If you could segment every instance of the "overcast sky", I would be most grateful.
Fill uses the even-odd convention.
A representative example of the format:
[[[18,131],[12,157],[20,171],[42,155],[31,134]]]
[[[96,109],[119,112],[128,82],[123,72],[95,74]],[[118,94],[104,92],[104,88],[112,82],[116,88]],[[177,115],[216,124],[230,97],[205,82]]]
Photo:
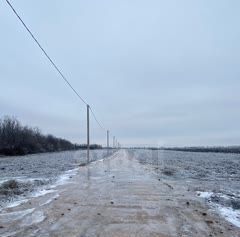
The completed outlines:
[[[55,61],[81,96],[85,98],[92,107],[105,128],[109,128],[122,144],[150,144],[162,146],[205,145],[229,145],[240,144],[240,0],[234,0],[113,0],[71,0],[43,0],[39,1],[25,0],[11,2],[46,50]],[[0,2],[0,115],[14,115],[24,124],[39,127],[43,133],[49,133],[80,143],[86,143],[86,108],[65,84],[21,25],[5,1]],[[107,140],[104,133],[91,118],[91,141],[103,143]]]

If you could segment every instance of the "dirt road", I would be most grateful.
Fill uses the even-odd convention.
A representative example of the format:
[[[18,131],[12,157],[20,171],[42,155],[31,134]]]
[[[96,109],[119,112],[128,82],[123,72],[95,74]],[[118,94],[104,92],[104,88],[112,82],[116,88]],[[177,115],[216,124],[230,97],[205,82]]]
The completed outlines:
[[[24,237],[31,236],[57,236],[72,237],[70,236],[83,237],[98,236],[105,237],[112,236],[116,237],[139,236],[157,236],[161,237],[172,236],[192,236],[196,237],[211,236],[240,236],[240,230],[230,224],[208,209],[206,205],[192,192],[187,189],[187,185],[175,181],[169,182],[157,179],[149,168],[142,165],[125,150],[120,150],[107,159],[95,162],[88,165],[79,167],[77,174],[69,177],[70,182],[51,190],[46,194],[32,199],[16,207],[9,208],[0,214],[0,236],[20,236]]]

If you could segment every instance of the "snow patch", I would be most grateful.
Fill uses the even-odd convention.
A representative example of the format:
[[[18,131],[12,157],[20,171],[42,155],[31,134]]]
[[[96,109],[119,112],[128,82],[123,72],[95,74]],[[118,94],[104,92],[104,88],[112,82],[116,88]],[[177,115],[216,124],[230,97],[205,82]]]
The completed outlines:
[[[63,185],[70,182],[69,180],[70,178],[71,177],[77,174],[77,173],[79,169],[77,168],[74,169],[66,171],[63,175],[61,175],[55,183],[54,185],[51,185],[51,188],[54,188],[60,185]]]
[[[16,207],[24,203],[28,202],[28,199],[24,199],[22,200],[18,200],[11,203],[6,206],[6,208],[11,208]]]
[[[240,210],[235,210],[229,207],[225,207],[218,205],[216,206],[218,206],[218,210],[221,215],[227,220],[234,225],[240,228]]]
[[[50,190],[42,189],[44,190],[37,191],[32,194],[31,197],[38,197],[43,196],[50,193],[56,192],[56,190]]]
[[[204,192],[198,191],[197,194],[198,196],[205,199],[209,199],[213,194],[213,192]]]
[[[211,201],[211,197],[212,197],[217,194],[215,194],[212,192],[204,192],[198,191],[197,194],[200,197],[206,199],[215,210],[224,218],[229,222],[236,226],[240,228],[240,210],[236,210],[231,207],[227,207],[219,204],[217,204]],[[219,197],[222,197],[227,200],[229,197],[227,195],[221,194],[218,193]]]

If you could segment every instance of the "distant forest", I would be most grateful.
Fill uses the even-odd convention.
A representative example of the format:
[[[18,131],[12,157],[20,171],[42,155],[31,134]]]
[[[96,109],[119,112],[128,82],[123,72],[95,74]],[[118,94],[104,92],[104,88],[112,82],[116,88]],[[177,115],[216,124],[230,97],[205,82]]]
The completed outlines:
[[[224,153],[240,153],[240,146],[232,146],[224,147],[218,146],[220,147],[181,147],[183,148],[179,147],[167,148],[161,148],[164,150],[183,151],[186,152],[207,152]]]
[[[217,146],[213,147],[169,147],[133,147],[130,149],[141,149],[158,150],[167,150],[174,151],[191,152],[206,152],[223,153],[231,153],[240,154],[240,146]]]
[[[43,135],[38,128],[33,128],[26,126],[22,126],[20,122],[17,119],[8,117],[7,116],[0,120],[0,155],[23,155],[36,153],[49,152],[63,151],[68,150],[85,149],[88,147],[85,145],[81,145],[73,144],[69,141],[64,139],[55,137],[52,135]],[[102,147],[94,144],[90,146],[90,149],[99,149]]]

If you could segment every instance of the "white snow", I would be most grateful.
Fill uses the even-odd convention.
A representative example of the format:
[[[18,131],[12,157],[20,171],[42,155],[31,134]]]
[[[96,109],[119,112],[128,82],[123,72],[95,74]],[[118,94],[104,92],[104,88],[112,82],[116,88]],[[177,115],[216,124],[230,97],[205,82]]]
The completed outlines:
[[[6,206],[6,208],[11,208],[19,206],[21,204],[28,202],[28,199],[24,199],[22,200],[18,200],[11,203]]]
[[[229,207],[225,207],[218,205],[217,204],[217,208],[220,214],[227,220],[234,225],[240,228],[240,210],[235,210]]]
[[[59,197],[59,194],[57,194],[51,197],[51,198],[44,202],[45,203],[40,204],[40,206],[43,206],[48,204],[52,202],[55,198]]]
[[[56,190],[49,190],[44,189],[37,191],[32,194],[31,197],[38,197],[43,196],[50,193],[56,192]]]
[[[233,208],[229,207],[225,207],[221,205],[217,204],[215,204],[212,202],[211,201],[211,206],[216,209],[217,212],[224,218],[229,222],[236,226],[240,228],[240,210],[234,210]],[[215,193],[211,192],[204,192],[198,191],[197,194],[200,197],[206,199],[208,199]],[[218,195],[226,199],[229,199],[229,197],[223,194],[219,194],[218,192]]]
[[[80,168],[76,168],[71,170],[66,171],[63,175],[61,175],[55,183],[54,185],[51,185],[51,188],[54,188],[60,185],[63,185],[70,182],[70,177],[71,177],[77,174],[77,173],[79,169]]]
[[[213,194],[213,192],[204,192],[198,191],[197,194],[199,197],[206,199],[210,198]]]

